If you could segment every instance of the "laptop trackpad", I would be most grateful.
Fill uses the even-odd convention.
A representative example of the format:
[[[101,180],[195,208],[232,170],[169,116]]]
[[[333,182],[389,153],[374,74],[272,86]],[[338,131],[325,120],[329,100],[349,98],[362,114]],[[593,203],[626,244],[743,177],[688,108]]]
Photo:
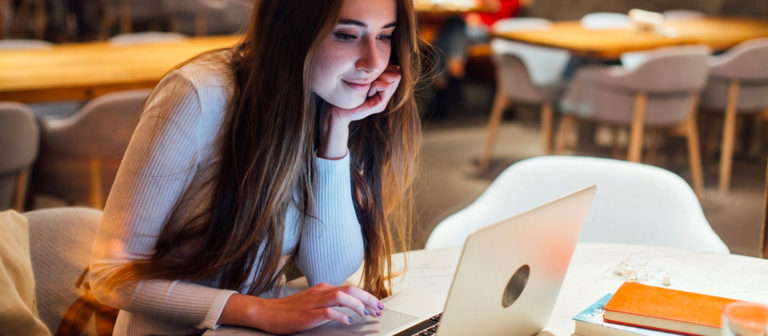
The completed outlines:
[[[345,325],[334,321],[306,331],[296,334],[304,336],[361,335],[373,336],[374,335],[382,335],[417,319],[417,317],[385,309],[382,316],[377,318],[366,316],[365,319],[352,310],[347,308],[333,308],[343,312],[354,319],[352,325]]]

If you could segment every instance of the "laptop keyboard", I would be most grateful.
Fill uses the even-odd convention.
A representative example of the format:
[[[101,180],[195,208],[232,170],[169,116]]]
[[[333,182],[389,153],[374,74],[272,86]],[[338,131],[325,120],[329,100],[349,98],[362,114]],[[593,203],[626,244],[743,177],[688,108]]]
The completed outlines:
[[[442,313],[440,313],[425,320],[413,326],[394,335],[395,336],[430,336],[435,335],[439,324]]]

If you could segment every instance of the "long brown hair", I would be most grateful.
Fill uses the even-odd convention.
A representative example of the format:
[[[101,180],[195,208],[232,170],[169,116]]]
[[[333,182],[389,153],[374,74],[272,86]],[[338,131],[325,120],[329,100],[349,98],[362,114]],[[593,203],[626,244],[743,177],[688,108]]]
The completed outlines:
[[[338,19],[343,0],[306,1],[256,0],[254,6],[251,22],[242,43],[234,53],[230,64],[235,84],[229,107],[229,122],[222,137],[220,171],[213,179],[213,193],[207,211],[178,228],[165,226],[159,237],[153,254],[147,260],[130,264],[115,282],[141,278],[201,280],[215,278],[219,288],[240,290],[255,266],[259,275],[250,285],[249,294],[258,294],[270,288],[283,269],[278,269],[286,216],[289,206],[295,206],[307,217],[313,214],[314,151],[318,144],[318,125],[325,103],[309,89],[312,56],[323,38],[330,33]],[[389,295],[391,274],[391,254],[397,250],[407,250],[413,206],[411,186],[417,169],[421,135],[420,121],[414,95],[415,86],[422,73],[422,41],[417,34],[412,0],[395,0],[397,4],[397,26],[393,33],[391,63],[401,65],[402,79],[386,110],[351,125],[349,142],[353,199],[362,230],[365,247],[362,287],[380,298]]]

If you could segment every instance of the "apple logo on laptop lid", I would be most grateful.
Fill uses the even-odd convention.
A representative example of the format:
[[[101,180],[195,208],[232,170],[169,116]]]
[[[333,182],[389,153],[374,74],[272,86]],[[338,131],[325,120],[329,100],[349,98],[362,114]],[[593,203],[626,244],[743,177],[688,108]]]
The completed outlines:
[[[529,278],[530,272],[530,266],[526,264],[522,265],[524,266],[519,267],[515,273],[511,277],[506,287],[502,296],[502,307],[506,308],[510,306],[518,299],[525,287]]]

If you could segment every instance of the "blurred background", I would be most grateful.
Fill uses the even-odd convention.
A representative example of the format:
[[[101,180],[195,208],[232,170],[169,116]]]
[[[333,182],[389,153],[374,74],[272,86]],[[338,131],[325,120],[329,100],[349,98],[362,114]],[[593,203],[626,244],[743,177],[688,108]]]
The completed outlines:
[[[640,162],[670,170],[684,179],[696,194],[710,225],[734,253],[757,256],[764,247],[762,240],[768,146],[768,3],[764,0],[415,0],[421,33],[437,50],[435,77],[417,92],[425,127],[421,173],[416,185],[417,219],[411,248],[422,248],[431,230],[450,215],[470,205],[508,167],[521,160],[544,155],[579,155]],[[251,0],[0,0],[0,209],[15,208],[20,211],[68,205],[102,208],[144,98],[164,73],[177,64],[201,52],[235,44],[247,21]]]

